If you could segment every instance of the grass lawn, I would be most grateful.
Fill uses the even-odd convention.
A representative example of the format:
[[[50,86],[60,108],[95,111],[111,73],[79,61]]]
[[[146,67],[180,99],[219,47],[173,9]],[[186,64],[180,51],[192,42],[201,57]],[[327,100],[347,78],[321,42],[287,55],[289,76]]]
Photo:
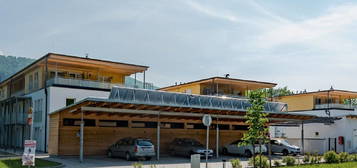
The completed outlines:
[[[0,168],[27,168],[27,166],[22,166],[21,158],[16,158],[14,159],[0,159]],[[49,167],[56,166],[60,165],[60,163],[54,162],[36,158],[35,162],[36,166],[34,167]]]
[[[295,168],[299,167],[304,168],[357,168],[357,162],[345,162],[347,163],[331,164],[322,164],[308,165],[304,165],[288,167],[283,167],[286,168]]]

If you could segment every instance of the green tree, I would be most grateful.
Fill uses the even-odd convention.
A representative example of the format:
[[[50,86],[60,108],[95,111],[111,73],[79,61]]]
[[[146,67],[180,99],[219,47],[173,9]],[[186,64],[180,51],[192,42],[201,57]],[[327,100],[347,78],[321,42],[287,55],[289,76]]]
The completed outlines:
[[[293,94],[293,91],[289,90],[287,86],[280,88],[271,88],[267,90],[267,97],[274,97],[285,96]]]
[[[267,125],[268,121],[267,117],[267,113],[264,113],[264,106],[266,102],[265,94],[265,90],[254,90],[256,91],[251,91],[248,96],[251,107],[249,107],[247,112],[245,116],[246,122],[247,125],[248,123],[248,131],[244,133],[242,140],[244,141],[238,145],[252,145],[253,149],[253,158],[255,158],[255,144],[259,143],[260,144],[265,143],[269,140],[268,139],[267,135],[269,130],[268,129]],[[255,162],[254,160],[253,163],[253,167],[256,167]],[[260,155],[262,154],[260,149]]]

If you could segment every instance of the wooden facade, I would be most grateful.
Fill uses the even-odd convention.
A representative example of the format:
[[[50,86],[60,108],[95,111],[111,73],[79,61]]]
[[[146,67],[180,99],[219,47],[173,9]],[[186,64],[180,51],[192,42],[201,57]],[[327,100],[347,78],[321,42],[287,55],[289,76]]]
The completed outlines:
[[[193,138],[205,144],[206,130],[204,127],[199,127],[191,126],[202,124],[202,114],[211,114],[213,117],[213,122],[210,133],[210,147],[216,150],[216,126],[219,125],[219,148],[227,144],[242,138],[244,132],[247,128],[243,118],[246,112],[208,109],[202,109],[183,107],[153,106],[154,105],[133,104],[114,102],[107,99],[91,99],[89,98],[76,104],[60,110],[50,115],[50,122],[49,155],[79,155],[80,141],[79,133],[80,129],[79,124],[75,125],[71,125],[65,124],[65,120],[72,119],[79,121],[83,115],[83,120],[91,120],[91,126],[87,125],[84,126],[84,155],[104,155],[109,146],[122,138],[129,137],[137,137],[150,138],[156,146],[157,139],[157,125],[152,126],[137,126],[136,122],[147,122],[156,123],[160,122],[160,154],[168,154],[168,144],[175,138]],[[279,121],[300,120],[304,120],[313,118],[312,116],[308,116],[283,113],[269,113],[268,117],[271,123]],[[102,121],[120,121],[127,122],[127,125],[121,127],[115,126],[105,126],[98,124]],[[182,128],[165,127],[162,123],[181,123]],[[159,112],[163,115],[157,115],[153,112]],[[89,110],[90,108],[99,110]],[[221,118],[217,119],[218,114]],[[175,115],[168,115],[170,113]]]

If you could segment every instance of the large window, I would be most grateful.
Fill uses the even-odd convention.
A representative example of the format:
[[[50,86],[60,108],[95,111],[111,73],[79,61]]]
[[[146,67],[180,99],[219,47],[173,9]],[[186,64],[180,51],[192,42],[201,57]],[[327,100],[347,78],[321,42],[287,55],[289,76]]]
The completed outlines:
[[[42,107],[43,102],[42,99],[37,99],[39,100],[35,100],[34,103],[34,122],[42,122],[43,106]]]
[[[39,87],[39,74],[40,73],[36,72],[34,74],[34,89],[38,89]]]
[[[29,75],[29,90],[32,90],[33,88],[33,75]]]

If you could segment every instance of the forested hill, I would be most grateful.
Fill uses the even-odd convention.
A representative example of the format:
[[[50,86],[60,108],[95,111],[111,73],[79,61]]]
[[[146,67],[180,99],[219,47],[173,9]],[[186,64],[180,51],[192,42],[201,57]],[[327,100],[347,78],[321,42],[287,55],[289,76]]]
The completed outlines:
[[[30,64],[36,60],[34,59],[22,57],[8,56],[6,56],[0,55],[0,81],[2,81],[6,79],[10,76],[22,69],[26,66]]]

